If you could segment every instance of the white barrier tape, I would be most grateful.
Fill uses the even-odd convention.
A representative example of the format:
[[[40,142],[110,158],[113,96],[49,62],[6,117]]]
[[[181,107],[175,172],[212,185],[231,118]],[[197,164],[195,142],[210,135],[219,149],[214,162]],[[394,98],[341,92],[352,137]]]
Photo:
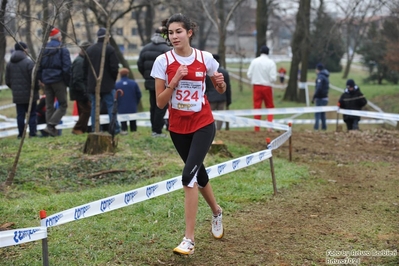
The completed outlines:
[[[284,114],[310,113],[321,112],[335,112],[339,109],[338,108],[337,106],[323,106],[319,107],[305,107],[283,108],[271,108],[253,109],[235,110],[213,111],[213,113],[241,116],[266,115],[271,114],[275,115]]]
[[[292,133],[292,128],[290,127],[288,131],[285,132],[281,135],[276,138],[272,141],[271,142],[267,147],[272,150],[279,148],[281,146],[291,137]]]
[[[301,124],[314,124],[316,120],[312,119],[277,119],[276,122],[282,124],[286,124],[290,123],[298,125]],[[361,119],[359,122],[359,123],[364,124],[384,124],[384,121],[382,120],[373,120]],[[336,124],[338,120],[334,119],[327,119],[326,122],[326,124]],[[338,121],[339,124],[344,124],[344,120],[340,119]],[[232,125],[229,126],[232,127]]]
[[[250,127],[255,126],[259,127],[272,128],[282,130],[288,130],[288,126],[261,120],[236,116],[225,114],[223,115],[219,113],[215,112],[213,113],[214,119],[222,121],[229,122],[236,124],[242,125],[244,127]]]
[[[133,190],[82,205],[54,214],[40,221],[43,227],[52,227],[100,214],[121,208],[172,192],[182,188],[181,176],[176,176],[176,177]],[[210,179],[241,169],[268,159],[272,156],[271,150],[264,150],[234,159],[206,168]]]
[[[350,115],[366,117],[375,118],[379,119],[390,120],[399,121],[399,114],[385,113],[381,113],[366,111],[350,110],[344,109],[340,109],[339,108],[338,113]]]
[[[0,248],[3,247],[11,246],[29,242],[34,241],[40,240],[46,238],[47,238],[47,228],[45,227],[34,227],[30,228],[25,228],[12,230],[0,231]]]
[[[0,110],[9,109],[7,108],[15,107],[15,106],[14,102],[13,104],[3,105],[5,106],[0,106]]]
[[[15,122],[16,124],[17,120],[16,118],[9,118],[3,115],[0,115],[0,119],[1,119],[7,122]]]

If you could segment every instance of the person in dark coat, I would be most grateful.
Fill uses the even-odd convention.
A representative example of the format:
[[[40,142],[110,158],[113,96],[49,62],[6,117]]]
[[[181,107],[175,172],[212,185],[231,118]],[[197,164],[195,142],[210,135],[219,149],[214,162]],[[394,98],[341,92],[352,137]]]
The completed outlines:
[[[318,106],[326,106],[328,103],[329,81],[329,74],[328,70],[324,68],[323,64],[318,64],[316,67],[316,71],[317,75],[315,87],[315,92],[312,99],[312,103],[315,103],[317,107]],[[322,131],[327,129],[326,120],[326,113],[324,112],[318,112],[316,113],[315,114],[315,119],[314,130],[319,130],[319,122],[321,119],[321,127]]]
[[[91,114],[91,104],[87,95],[86,85],[84,81],[83,64],[85,56],[85,50],[90,46],[90,42],[83,42],[80,46],[81,49],[78,55],[73,62],[72,67],[72,76],[70,86],[69,85],[70,101],[77,101],[78,112],[79,118],[72,130],[72,134],[82,134],[88,132],[88,122],[90,118]]]
[[[27,112],[30,112],[29,121],[29,136],[36,136],[37,129],[36,114],[36,105],[39,98],[38,93],[38,88],[37,83],[34,89],[33,99],[31,108],[29,111],[29,103],[31,91],[32,71],[34,67],[34,62],[29,58],[28,58],[26,53],[27,49],[27,45],[23,42],[19,42],[14,45],[15,50],[11,56],[10,61],[7,63],[5,77],[6,85],[12,90],[13,101],[16,105],[18,132],[18,138],[21,138],[25,127],[25,117]]]
[[[344,92],[341,96],[339,102],[340,108],[344,109],[353,110],[360,110],[367,104],[367,100],[362,93],[359,88],[355,83],[353,79],[348,79],[346,85],[347,86]],[[358,123],[359,125],[360,118],[359,116],[355,116],[343,114],[343,119],[346,124],[348,130],[358,130],[359,128]]]
[[[67,48],[63,47],[61,42],[62,38],[61,32],[57,28],[53,28],[50,33],[50,40],[44,49],[43,54],[38,72],[39,81],[44,84],[44,89],[46,97],[46,121],[47,125],[44,130],[51,136],[59,136],[58,131],[55,127],[60,123],[62,118],[66,113],[68,105],[67,90],[67,86],[69,86],[71,71],[71,63],[70,54]],[[54,106],[55,99],[56,97],[60,106],[56,110]]]
[[[137,107],[141,99],[142,95],[139,87],[137,83],[133,80],[128,78],[129,71],[126,67],[119,70],[121,79],[115,84],[116,90],[121,89],[123,92],[123,96],[118,96],[118,114],[131,114],[137,112]],[[136,120],[129,120],[130,131],[133,132],[137,131],[137,127]],[[124,120],[121,124],[121,135],[127,135],[127,122]]]
[[[162,129],[165,124],[164,117],[168,106],[166,106],[162,109],[159,108],[156,103],[155,80],[150,75],[155,59],[160,55],[172,49],[167,44],[165,39],[162,35],[162,27],[157,29],[151,39],[151,42],[144,46],[140,53],[139,58],[137,62],[138,69],[141,74],[145,80],[145,89],[149,91],[150,111],[150,118],[152,130],[152,136],[157,137],[167,135],[162,134]]]
[[[206,94],[212,110],[225,110],[231,103],[231,91],[230,80],[229,76],[228,71],[219,65],[218,72],[223,74],[225,83],[226,83],[226,90],[224,93],[220,94],[215,88],[209,76],[206,77]],[[216,126],[217,130],[221,130],[223,123],[223,121],[216,121]],[[215,54],[213,54],[214,59],[219,63],[219,55]]]
[[[97,42],[86,49],[87,56],[84,60],[83,66],[84,72],[84,76],[86,79],[87,85],[87,89],[92,106],[91,111],[91,118],[92,130],[95,131],[95,110],[96,102],[95,98],[96,76],[98,76],[100,71],[103,44],[106,36],[106,28],[100,28],[97,33]],[[115,91],[115,84],[118,76],[119,60],[115,52],[115,50],[111,45],[107,43],[106,47],[104,68],[100,91],[100,98],[101,102],[100,107],[103,103],[106,105],[110,121],[112,120],[112,114]],[[120,128],[118,121],[116,121],[115,130],[115,134],[119,134]],[[95,76],[91,68],[90,63],[93,65],[96,75]]]

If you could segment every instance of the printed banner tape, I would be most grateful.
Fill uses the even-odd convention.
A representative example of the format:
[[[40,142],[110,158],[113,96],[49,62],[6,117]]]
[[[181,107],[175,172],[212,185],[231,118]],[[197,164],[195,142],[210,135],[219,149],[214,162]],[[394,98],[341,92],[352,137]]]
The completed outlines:
[[[0,231],[0,248],[14,245],[18,245],[24,243],[40,240],[46,238],[47,238],[47,228],[45,227],[33,227],[31,228],[25,228],[12,230]]]
[[[85,204],[48,216],[47,218],[41,220],[41,225],[44,227],[52,227],[100,214],[121,208],[172,192],[182,188],[181,176],[176,176],[176,177],[133,190]],[[272,156],[272,150],[263,150],[251,154],[234,159],[206,168],[210,179],[241,169],[268,159]]]

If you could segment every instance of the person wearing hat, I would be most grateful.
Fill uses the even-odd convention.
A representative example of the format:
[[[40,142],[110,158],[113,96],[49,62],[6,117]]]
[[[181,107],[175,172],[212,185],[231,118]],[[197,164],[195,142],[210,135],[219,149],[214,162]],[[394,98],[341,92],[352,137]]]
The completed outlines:
[[[29,111],[29,103],[31,92],[31,84],[32,80],[31,75],[34,67],[34,63],[31,59],[27,57],[27,45],[23,42],[17,42],[14,47],[14,51],[10,58],[10,60],[6,66],[5,79],[6,85],[12,90],[13,101],[16,105],[18,132],[18,138],[22,137],[25,126],[25,117],[27,112],[30,112],[29,121],[29,136],[33,137],[36,136],[37,129],[36,114],[36,103],[39,98],[38,93],[38,86],[34,86],[33,99],[31,108]]]
[[[339,104],[340,108],[344,109],[353,110],[360,110],[367,104],[367,100],[362,93],[359,88],[355,83],[353,79],[348,79],[346,83],[346,88],[344,92],[341,96],[339,100]],[[360,129],[358,125],[360,120],[360,116],[356,116],[344,114],[343,119],[347,127],[347,131],[354,130]]]
[[[218,72],[223,74],[225,83],[226,83],[226,89],[224,93],[219,93],[214,86],[209,76],[207,74],[206,79],[206,94],[212,110],[225,110],[231,103],[231,91],[230,80],[228,71],[219,65]],[[217,130],[221,130],[223,123],[223,121],[216,121],[216,128]],[[213,58],[219,63],[220,63],[219,58],[220,58],[218,54],[213,54]]]
[[[50,39],[43,51],[42,57],[38,71],[38,77],[41,83],[44,84],[44,90],[46,97],[46,121],[47,127],[43,130],[52,136],[58,136],[59,134],[56,125],[60,124],[62,118],[66,113],[68,105],[67,90],[67,86],[69,86],[71,73],[71,60],[69,51],[67,48],[63,47],[61,42],[62,38],[61,32],[57,28],[53,28],[50,33],[49,37]],[[53,106],[57,99],[59,106],[57,109]]]
[[[275,62],[269,58],[269,49],[265,44],[260,49],[260,56],[256,58],[251,62],[247,72],[247,75],[250,80],[253,87],[253,101],[254,109],[262,109],[262,102],[264,102],[266,108],[274,108],[272,85],[276,81],[277,77],[277,68]],[[269,122],[273,122],[273,116],[274,115],[270,114],[266,117]],[[255,115],[254,118],[259,120],[261,119],[261,115]],[[255,127],[255,131],[259,131],[261,129],[259,127]]]
[[[79,45],[80,47],[80,51],[78,55],[75,59],[72,64],[72,74],[71,81],[69,87],[70,101],[76,101],[77,105],[78,113],[79,118],[72,130],[72,134],[76,134],[77,135],[85,133],[88,131],[88,122],[90,118],[91,112],[91,104],[87,95],[87,89],[84,80],[83,64],[85,56],[85,50],[92,44],[89,42],[83,42]]]
[[[165,123],[164,117],[168,106],[166,106],[162,109],[159,108],[156,103],[155,80],[150,74],[154,63],[156,59],[159,55],[163,54],[171,49],[163,35],[164,31],[163,31],[162,27],[158,27],[155,32],[151,38],[151,42],[145,45],[142,49],[140,53],[139,58],[137,62],[138,69],[141,74],[145,80],[144,84],[145,88],[149,92],[150,112],[150,118],[152,133],[152,137],[165,137],[167,136],[161,132]]]
[[[329,74],[328,70],[324,68],[324,67],[320,62],[316,67],[316,73],[317,75],[315,87],[315,91],[312,99],[312,103],[315,103],[317,107],[318,106],[326,106],[328,103],[329,81]],[[326,116],[325,112],[316,112],[315,115],[315,119],[314,130],[319,130],[319,122],[321,119],[321,127],[322,131],[327,129],[326,120]]]
[[[96,118],[95,113],[96,100],[95,94],[95,90],[97,82],[97,77],[99,76],[102,56],[102,50],[106,35],[106,28],[100,28],[97,32],[97,43],[94,44],[87,48],[86,53],[87,55],[84,59],[83,65],[84,77],[86,78],[87,90],[92,107],[91,108],[91,120],[92,130],[95,131],[95,122]],[[110,122],[112,119],[112,115],[115,92],[115,83],[118,77],[119,61],[114,49],[108,42],[106,45],[104,69],[101,82],[100,93],[100,106],[105,105],[108,112]],[[115,127],[115,134],[120,133],[120,126],[117,120],[116,122]],[[91,70],[93,66],[95,73]],[[108,39],[112,36],[108,35]]]
[[[142,96],[141,91],[137,83],[133,80],[128,77],[130,70],[126,68],[119,69],[120,79],[115,85],[116,90],[121,89],[123,92],[123,96],[118,98],[118,104],[117,108],[118,114],[132,114],[137,112],[137,107],[140,101]],[[127,135],[128,128],[127,125],[127,121],[123,121],[121,124],[121,135]],[[129,120],[130,131],[133,132],[137,131],[136,120]]]

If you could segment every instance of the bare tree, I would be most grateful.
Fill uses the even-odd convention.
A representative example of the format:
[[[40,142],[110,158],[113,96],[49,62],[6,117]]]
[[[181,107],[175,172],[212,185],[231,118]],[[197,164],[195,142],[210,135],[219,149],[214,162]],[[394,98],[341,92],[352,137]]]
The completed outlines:
[[[32,33],[31,35],[32,30],[31,7],[30,0],[24,0],[20,2],[21,4],[19,8],[22,8],[19,12],[25,20],[25,32],[30,34],[25,34],[26,42],[29,48],[32,58],[36,58],[36,49],[34,49],[34,46],[32,38]]]
[[[346,40],[346,63],[343,75],[343,80],[347,78],[356,52],[359,46],[362,42],[366,35],[369,21],[369,19],[376,15],[382,9],[385,4],[383,1],[365,0],[354,0],[350,1],[337,1],[336,4],[340,11],[344,14],[344,19],[340,22],[345,32]]]
[[[310,0],[300,0],[299,6],[296,18],[296,26],[292,41],[291,40],[292,53],[293,55],[290,69],[288,85],[285,92],[283,99],[289,101],[298,101],[298,93],[297,95],[298,83],[297,85],[299,65],[301,63],[302,57],[304,36],[306,35],[306,29],[305,31],[306,24],[309,18],[305,17],[310,15]]]
[[[1,187],[4,189],[12,185],[15,177],[20,156],[21,156],[23,146],[26,135],[27,128],[29,123],[26,123],[25,126],[18,149],[17,153],[15,157],[13,165],[9,171],[7,179]],[[37,72],[40,67],[40,64],[44,49],[41,49],[40,53],[32,72],[31,81],[30,98],[29,103],[28,110],[30,110],[32,106],[34,91],[35,89]],[[47,40],[49,36],[51,27],[54,23],[56,19],[59,14],[60,10],[63,7],[62,4],[58,7],[55,6],[54,12],[54,16],[47,21],[42,21],[42,25],[46,30],[44,31],[43,38],[42,47],[46,44],[45,40]],[[12,36],[16,43],[17,42],[16,33],[12,33],[5,25],[3,22],[0,22],[1,26],[6,29],[8,33]],[[30,116],[30,112],[27,112],[24,120],[29,121]],[[29,54],[27,55],[32,58],[30,59],[34,60]]]
[[[223,67],[227,66],[226,65],[226,51],[225,42],[227,35],[227,28],[228,24],[231,20],[234,13],[237,8],[244,0],[240,0],[228,1],[229,6],[225,7],[227,1],[222,0],[218,0],[214,2],[210,3],[211,2],[205,0],[201,0],[205,13],[214,26],[218,29],[219,38],[218,53],[220,57],[220,62]]]
[[[308,67],[308,63],[310,44],[310,16],[311,0],[305,1],[304,6],[304,11],[302,18],[302,23],[303,31],[301,47],[301,69],[300,82],[301,86],[299,92],[299,96],[298,101],[305,103],[307,102],[306,87]],[[320,0],[320,5],[323,5],[323,0]]]
[[[259,56],[260,54],[259,48],[263,45],[267,45],[267,32],[269,28],[269,17],[272,13],[275,6],[275,0],[257,0],[256,19],[256,49],[257,47],[255,56]]]
[[[95,42],[94,41],[92,35],[93,37],[92,30],[92,25],[93,23],[89,20],[86,7],[82,11],[82,13],[85,24],[84,24],[86,32],[86,36],[87,40],[91,43]]]
[[[167,9],[168,9],[171,15],[177,13],[182,13],[193,21],[198,25],[198,30],[196,33],[196,37],[194,40],[196,43],[197,48],[201,50],[205,50],[208,41],[213,41],[213,37],[211,34],[213,33],[214,25],[209,21],[208,17],[205,13],[201,1],[188,1],[174,0],[170,0],[167,5]]]
[[[59,16],[57,17],[58,23],[60,26],[59,28],[62,34],[63,39],[66,40],[67,35],[68,31],[68,25],[70,21],[72,16],[70,10],[71,10],[73,5],[72,0],[71,2],[67,2],[63,5],[65,5],[65,8],[61,11]]]
[[[99,0],[86,0],[84,3],[85,7],[89,8],[93,13],[97,21],[97,24],[103,27],[107,24],[107,20],[111,21],[110,22],[110,31],[115,23],[133,10],[139,10],[144,7],[148,7],[148,1],[141,1],[137,5],[134,0],[129,0],[126,7],[117,9],[116,6],[117,1]],[[110,45],[113,46],[120,62],[124,67],[130,69],[128,61],[124,57],[120,49],[115,40],[112,37],[109,41]],[[152,5],[156,5],[160,3],[156,1],[151,1]],[[107,10],[107,16],[99,9]],[[133,74],[130,70],[129,78],[134,78]],[[138,110],[142,109],[140,106]],[[152,31],[152,27],[150,30]]]

